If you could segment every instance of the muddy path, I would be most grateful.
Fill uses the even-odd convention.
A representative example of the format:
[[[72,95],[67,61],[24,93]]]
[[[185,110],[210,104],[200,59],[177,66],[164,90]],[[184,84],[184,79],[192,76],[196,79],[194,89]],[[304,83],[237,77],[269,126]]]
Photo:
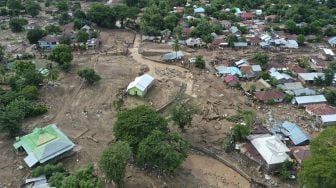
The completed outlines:
[[[174,65],[170,65],[156,62],[143,58],[142,54],[139,53],[140,43],[140,36],[138,33],[134,42],[133,48],[128,49],[131,53],[132,58],[139,63],[146,65],[149,69],[148,74],[152,75],[153,76],[157,79],[168,78],[166,79],[171,79],[182,82],[186,83],[187,87],[186,88],[186,94],[191,95],[192,95],[193,81],[193,77],[192,73],[188,70],[184,68]],[[157,73],[157,69],[158,70],[169,69],[174,69],[185,74],[184,78],[177,77],[169,78],[166,76],[161,75]]]

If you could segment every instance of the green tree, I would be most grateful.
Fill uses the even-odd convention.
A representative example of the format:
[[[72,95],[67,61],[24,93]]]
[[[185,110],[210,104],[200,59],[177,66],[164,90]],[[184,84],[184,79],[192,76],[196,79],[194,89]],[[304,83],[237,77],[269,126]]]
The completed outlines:
[[[47,79],[52,82],[56,81],[57,80],[59,76],[59,71],[51,64],[53,63],[48,63],[50,64],[47,64],[46,68],[47,68],[49,72],[48,71]]]
[[[71,61],[73,60],[72,50],[71,47],[65,44],[62,44],[58,45],[54,48],[53,49],[50,54],[49,59],[58,63],[63,70],[69,70]]]
[[[228,42],[229,46],[233,48],[234,47],[234,43],[237,42],[238,42],[238,37],[235,35],[229,35],[228,38]]]
[[[131,154],[131,149],[127,143],[125,142],[118,142],[114,144],[111,147],[104,150],[101,157],[100,156],[99,165],[101,170],[105,175],[106,179],[111,180],[109,181],[113,180],[119,187],[122,187],[124,179],[126,172],[126,168],[129,158],[130,160]]]
[[[253,58],[254,62],[258,64],[264,68],[267,66],[268,60],[269,58],[267,54],[265,53],[259,52],[257,53],[253,56]]]
[[[52,24],[48,25],[45,27],[45,29],[46,33],[49,34],[59,34],[60,32],[61,31],[59,26]]]
[[[305,41],[305,39],[304,35],[300,34],[297,38],[297,41],[300,46],[303,46]]]
[[[18,133],[20,132],[22,124],[22,122],[25,116],[25,112],[24,109],[20,108],[20,106],[15,105],[15,102],[9,104],[5,107],[2,109],[0,109],[0,132],[7,133],[11,136],[13,137]]]
[[[177,37],[174,39],[173,45],[172,43],[172,48],[175,53],[176,53],[176,58],[177,56],[177,52],[180,51],[181,47],[179,43],[179,41]]]
[[[336,90],[329,90],[324,93],[324,94],[328,102],[333,105],[336,105]]]
[[[115,13],[112,10],[109,6],[101,4],[96,3],[91,6],[87,13],[87,16],[89,20],[95,23],[99,26],[104,27],[111,28],[115,27],[116,19]]]
[[[235,126],[235,127],[231,129],[233,130],[231,130],[232,134],[234,137],[236,141],[240,142],[245,141],[247,137],[250,133],[250,127],[246,125],[244,124],[246,123],[241,123],[236,125]]]
[[[77,37],[77,42],[86,43],[89,38],[89,34],[85,31],[87,30],[80,30],[79,32],[78,30]]]
[[[84,78],[87,83],[90,84],[94,84],[94,83],[99,81],[101,78],[95,71],[94,69],[86,68],[84,69],[83,69],[79,71],[78,70],[78,75],[82,78]]]
[[[196,57],[195,66],[200,69],[204,69],[205,67],[205,62],[203,58],[203,56],[198,56]]]
[[[39,4],[34,0],[30,0],[25,3],[25,8],[26,12],[32,16],[33,17],[37,16],[38,15],[41,8]]]
[[[46,34],[44,30],[40,29],[32,29],[34,30],[29,30],[27,33],[27,38],[31,44],[36,44],[38,41],[39,40],[45,36],[46,36]]]
[[[290,33],[296,33],[297,32],[297,28],[296,24],[293,20],[289,20],[285,22],[285,26],[286,30]]]
[[[68,1],[66,0],[61,0],[57,2],[56,7],[57,7],[59,11],[65,12],[68,11],[69,7],[68,5]]]
[[[155,130],[159,130],[164,132],[168,132],[167,124],[166,120],[151,108],[144,106],[138,106],[138,107],[128,110],[118,114],[118,118],[113,128],[116,138],[129,143],[132,149],[136,151],[138,144],[145,138],[149,136],[151,132]]]
[[[9,24],[10,27],[12,32],[20,32],[24,30],[24,27],[22,27],[28,23],[28,21],[26,19],[14,17],[15,18],[11,18]]]
[[[21,0],[7,0],[7,5],[6,3],[7,8],[18,12],[21,8],[22,7]]]
[[[179,126],[182,131],[184,131],[186,126],[190,126],[192,121],[192,117],[196,112],[196,111],[193,106],[187,105],[178,105],[180,106],[175,106],[172,110],[172,120]]]
[[[147,166],[152,168],[156,168],[163,171],[172,172],[181,165],[183,161],[187,158],[188,143],[182,139],[176,134],[172,133],[167,133],[155,130],[149,136],[140,142],[137,154],[136,159],[139,165],[143,166]]]
[[[335,177],[336,171],[335,165],[336,165],[335,159],[336,155],[336,136],[335,138],[336,131],[336,127],[328,127],[319,134],[316,138],[311,141],[311,150],[312,156],[308,159],[303,162],[302,167],[299,173],[299,183],[303,186],[307,188],[326,187],[336,187],[336,181]]]

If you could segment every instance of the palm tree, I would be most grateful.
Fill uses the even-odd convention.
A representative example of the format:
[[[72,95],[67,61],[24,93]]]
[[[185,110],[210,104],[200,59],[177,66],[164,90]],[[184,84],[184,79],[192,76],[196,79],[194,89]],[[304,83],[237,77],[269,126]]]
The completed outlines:
[[[180,51],[181,47],[180,46],[179,41],[177,37],[175,37],[172,47],[173,51],[175,51],[176,55],[176,60],[177,58],[177,52]]]
[[[56,81],[57,80],[59,75],[59,71],[55,68],[53,66],[51,63],[48,63],[46,66],[46,67],[49,71],[48,76],[47,74],[47,79],[52,82]]]

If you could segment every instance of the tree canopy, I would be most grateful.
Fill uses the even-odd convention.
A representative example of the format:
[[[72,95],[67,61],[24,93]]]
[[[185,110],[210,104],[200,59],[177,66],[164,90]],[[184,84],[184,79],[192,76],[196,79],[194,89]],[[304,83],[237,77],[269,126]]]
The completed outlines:
[[[182,164],[182,163],[187,157],[188,143],[180,138],[177,134],[171,133],[165,133],[157,130],[152,132],[149,136],[140,142],[138,150],[136,157],[137,162],[142,166],[147,166],[152,168],[156,168],[163,171],[172,172],[178,167]]]
[[[54,61],[58,63],[62,69],[67,70],[70,68],[70,64],[73,59],[73,56],[71,47],[65,44],[59,44],[61,45],[57,45],[52,51],[49,57],[49,59]]]
[[[336,171],[336,164],[335,160],[336,154],[336,136],[335,138],[336,131],[336,127],[328,127],[319,134],[316,138],[312,140],[311,145],[311,150],[312,156],[307,160],[303,162],[302,168],[299,174],[299,181],[301,185],[308,188],[325,187],[336,187],[336,181],[335,177]]]
[[[126,171],[126,167],[129,159],[131,156],[131,149],[127,143],[125,142],[117,142],[110,147],[104,150],[100,158],[99,164],[100,168],[103,172],[108,180],[113,180],[118,186],[122,186]]]
[[[79,71],[78,70],[78,75],[83,78],[84,78],[87,83],[90,84],[94,84],[94,83],[99,81],[101,78],[95,71],[94,69],[86,68],[84,69],[83,69]]]
[[[125,141],[129,143],[133,150],[136,150],[139,143],[144,139],[149,136],[151,132],[155,130],[159,130],[164,132],[168,132],[166,120],[157,113],[152,109],[148,107],[144,106],[138,106],[138,107],[125,111],[119,114],[116,122],[113,128],[116,137],[120,140]]]

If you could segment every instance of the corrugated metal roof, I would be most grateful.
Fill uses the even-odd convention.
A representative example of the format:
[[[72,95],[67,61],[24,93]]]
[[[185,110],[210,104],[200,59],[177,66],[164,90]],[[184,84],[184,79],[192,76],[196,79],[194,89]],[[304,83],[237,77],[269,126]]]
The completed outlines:
[[[310,137],[303,132],[300,127],[299,128],[296,124],[286,121],[280,125],[280,130],[284,135],[289,137],[295,145],[297,145],[302,144],[302,143],[307,141],[310,140]]]
[[[325,99],[324,95],[313,95],[311,96],[305,96],[295,97],[295,101],[300,105],[303,104],[318,103],[327,102],[326,97]]]
[[[306,81],[312,81],[316,78],[320,76],[324,77],[324,73],[320,73],[316,72],[318,73],[299,73],[298,76],[302,78]]]
[[[28,156],[24,160],[29,167],[31,167],[37,163],[43,163],[60,155],[74,148],[75,144],[59,129],[57,127],[54,123],[43,128],[38,128],[34,129],[32,133],[24,136],[18,139],[18,141],[14,144],[14,148],[17,149],[21,147],[27,152]],[[64,143],[60,144],[57,143]]]
[[[154,80],[154,78],[148,74],[145,74],[141,76],[136,78],[135,80],[128,85],[127,90],[127,91],[132,88],[135,87],[141,90],[141,91],[145,91],[152,83]]]
[[[322,114],[321,119],[323,123],[327,123],[336,122],[336,115],[335,114],[333,115],[323,115]]]
[[[222,74],[237,75],[242,76],[241,71],[236,67],[230,67],[222,66],[218,66],[214,68],[216,69],[218,73]]]
[[[268,135],[263,135],[255,137],[251,141],[252,145],[254,146],[266,162],[268,165],[284,163],[283,162],[290,159],[290,157],[285,153],[290,151],[285,144],[281,142],[281,141],[277,136],[273,135],[274,136]]]
[[[162,57],[162,59],[168,61],[166,60],[170,60],[181,59],[183,56],[184,58],[184,55],[182,51],[179,51],[175,52],[170,52],[166,54],[165,53]]]

